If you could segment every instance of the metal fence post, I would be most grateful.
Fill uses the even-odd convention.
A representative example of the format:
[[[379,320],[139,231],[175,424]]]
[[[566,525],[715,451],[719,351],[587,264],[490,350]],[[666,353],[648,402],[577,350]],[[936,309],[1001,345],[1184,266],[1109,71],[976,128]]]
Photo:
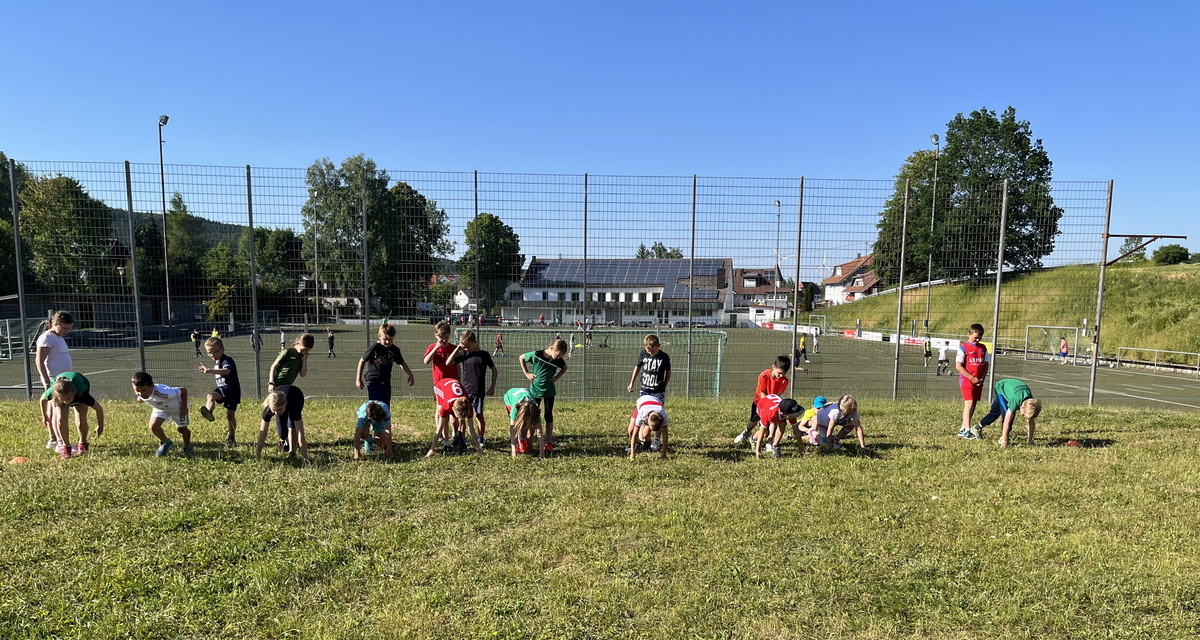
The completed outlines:
[[[797,220],[796,257],[796,266],[793,290],[792,342],[792,355],[796,355],[800,304],[802,288],[800,264],[801,257],[804,177],[801,177],[799,184]],[[798,370],[799,362],[794,362],[794,368]],[[732,292],[732,281],[730,289]]]
[[[997,260],[996,264],[997,270],[995,284],[993,328],[992,326],[993,346],[992,360],[989,372],[986,402],[990,404],[992,392],[996,375],[997,361],[997,354],[999,342],[999,332],[1002,276],[1003,274],[1007,219],[1008,196],[1009,190],[1009,180],[1006,179],[1003,184],[1003,189]]]
[[[1107,190],[1104,230],[1102,236],[1100,263],[1095,319],[1092,335],[1092,360],[1089,377],[1088,406],[1094,406],[1097,374],[1097,363],[1101,357],[1100,346],[1100,338],[1101,324],[1107,267],[1107,253],[1111,220],[1112,200],[1114,181],[1109,180]],[[1117,366],[1119,369],[1120,355],[1118,350],[1117,357]],[[1200,362],[1198,362],[1198,371],[1200,371]]]
[[[897,311],[894,358],[892,400],[894,401],[898,399],[899,378],[902,339],[901,335],[905,269],[906,265],[906,251],[907,229],[910,189],[910,181],[906,179],[905,184],[901,233],[901,241]]]
[[[143,328],[136,253],[136,241],[134,229],[134,215],[131,173],[131,165],[129,161],[124,161],[125,175],[130,251],[130,267],[131,271],[135,322],[140,370],[146,372],[146,365],[143,334]]]
[[[583,300],[582,305],[584,340],[584,344],[590,347],[588,343],[587,336],[590,330],[588,316],[588,240],[589,174],[585,172],[583,188],[583,233],[582,296]],[[585,348],[583,351],[581,397],[586,400],[587,396],[588,353],[589,349]]]
[[[14,252],[18,291],[18,299],[23,357],[25,385],[28,399],[32,399],[33,393],[31,372],[30,343],[28,332],[26,310],[26,296],[23,279],[23,261],[21,247],[21,239],[19,221],[19,202],[16,178],[16,161],[10,157],[8,167],[13,222]]]
[[[366,347],[370,349],[371,343],[370,310],[371,300],[369,282],[369,260],[367,206],[367,198],[365,164],[360,169],[361,201],[362,253],[363,269],[363,307],[364,329]]]
[[[482,298],[483,288],[480,277],[479,256],[481,247],[479,221],[479,195],[478,170],[473,171],[474,214],[473,220],[474,226],[474,272],[476,307],[474,316],[475,320],[473,328],[478,334],[482,325],[480,318],[481,308],[480,302]],[[470,316],[469,305],[468,297],[468,316]]]
[[[694,290],[694,270],[696,235],[697,189],[697,176],[693,174],[691,230],[691,242],[689,263],[687,328],[688,332],[687,363],[687,375],[685,391],[685,397],[690,399],[692,372],[693,333],[692,326]]]
[[[252,311],[252,344],[255,361],[255,383],[256,395],[261,396],[261,372],[260,355],[262,336],[257,332],[258,324],[256,253],[256,233],[253,216],[252,177],[250,165],[245,165],[246,179],[246,191],[248,223],[250,234],[249,256],[251,303]]]

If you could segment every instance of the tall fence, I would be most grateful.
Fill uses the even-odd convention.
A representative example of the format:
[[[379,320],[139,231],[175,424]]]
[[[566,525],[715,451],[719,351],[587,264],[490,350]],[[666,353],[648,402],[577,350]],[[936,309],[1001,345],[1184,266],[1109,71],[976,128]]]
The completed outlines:
[[[305,331],[317,338],[303,386],[310,396],[354,396],[357,362],[385,317],[400,325],[397,342],[418,379],[412,388],[398,369],[392,380],[397,397],[429,397],[429,368],[421,362],[437,319],[471,323],[490,352],[498,332],[508,355],[545,346],[552,332],[570,341],[572,354],[559,392],[575,398],[625,395],[645,333],[661,331],[674,366],[671,395],[748,397],[758,373],[805,342],[794,384],[800,395],[855,393],[868,397],[956,397],[955,346],[976,322],[997,353],[996,375],[1030,376],[1051,367],[1064,326],[1077,332],[1081,349],[1091,342],[1108,182],[1055,182],[1053,188],[990,182],[944,189],[896,181],[384,171],[361,157],[299,169],[112,163],[12,162],[18,236],[24,257],[15,265],[25,295],[0,302],[0,313],[17,329],[57,308],[73,312],[77,322],[68,339],[76,369],[95,377],[100,395],[125,395],[130,373],[145,368],[159,381],[204,390],[214,382],[196,368],[207,361],[203,341],[216,331],[238,364],[243,389],[263,391],[276,354]],[[0,385],[14,396],[41,389],[35,365],[25,384],[23,356],[34,348],[32,330],[5,335],[11,360],[0,361]],[[516,360],[496,355],[499,391],[524,384]],[[1082,387],[1042,387],[1042,396],[1086,401],[1087,380]],[[951,372],[940,376],[936,360],[946,344]],[[924,361],[925,339],[932,341],[933,360]],[[1071,376],[1086,376],[1073,358]]]

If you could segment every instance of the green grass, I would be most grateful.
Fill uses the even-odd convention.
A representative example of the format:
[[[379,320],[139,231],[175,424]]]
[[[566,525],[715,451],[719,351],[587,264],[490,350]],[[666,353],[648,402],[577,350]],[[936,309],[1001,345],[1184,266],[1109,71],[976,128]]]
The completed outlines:
[[[1200,265],[1179,265],[1167,267],[1119,265],[1108,270],[1104,306],[1104,354],[1111,357],[1118,346],[1185,351],[1195,351],[1200,339]],[[1099,269],[1094,265],[1057,268],[1007,279],[1002,287],[1000,338],[1019,343],[1024,343],[1026,325],[1080,326],[1083,318],[1094,319]],[[994,299],[994,284],[990,280],[983,285],[959,284],[933,287],[930,320],[931,332],[964,335],[968,324],[979,321],[991,333]],[[832,323],[853,328],[856,319],[862,319],[864,327],[895,331],[897,298],[895,293],[823,309]],[[902,324],[906,333],[915,317],[919,327],[924,320],[927,291],[921,289],[906,291]]]
[[[1180,430],[1196,424],[1195,414],[1048,407],[1036,446],[1000,450],[992,443],[955,439],[958,409],[953,403],[867,403],[863,415],[873,453],[817,455],[758,461],[728,443],[744,416],[745,402],[670,401],[675,456],[667,462],[644,455],[631,462],[619,456],[629,402],[562,402],[557,409],[562,454],[553,460],[512,459],[495,449],[477,457],[420,460],[421,441],[430,429],[430,402],[405,401],[394,408],[402,458],[395,463],[349,461],[349,427],[356,402],[313,399],[305,414],[315,462],[301,469],[271,453],[256,462],[245,447],[227,453],[216,446],[223,430],[199,420],[197,459],[154,458],[144,408],[110,400],[108,430],[87,457],[61,462],[47,454],[32,403],[4,402],[0,457],[29,456],[28,465],[6,465],[0,476],[0,636],[7,638],[1120,638],[1182,638],[1200,635],[1198,443]],[[242,410],[241,441],[251,440],[250,411]],[[1084,441],[1083,449],[1057,446],[1070,437]]]

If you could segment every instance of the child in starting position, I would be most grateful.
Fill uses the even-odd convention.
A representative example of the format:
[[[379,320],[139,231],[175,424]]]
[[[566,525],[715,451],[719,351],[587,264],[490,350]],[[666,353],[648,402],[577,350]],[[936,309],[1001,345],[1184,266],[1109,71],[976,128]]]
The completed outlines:
[[[201,372],[215,374],[216,388],[207,395],[205,404],[199,409],[202,416],[209,421],[215,421],[214,408],[218,405],[225,407],[228,426],[228,434],[225,444],[229,447],[235,446],[236,418],[236,410],[240,403],[241,391],[236,365],[232,357],[226,354],[221,337],[209,337],[204,344],[208,355],[216,365],[211,368],[201,365],[197,369]]]
[[[451,378],[444,378],[434,386],[435,395],[437,399],[436,413],[438,420],[426,458],[435,455],[436,445],[440,438],[443,442],[442,455],[450,455],[452,448],[464,452],[466,448],[464,431],[470,424],[470,419],[473,413],[473,408],[459,381]],[[478,453],[482,455],[483,450],[482,446],[477,446]]]
[[[804,452],[804,442],[796,430],[797,420],[803,413],[804,409],[799,403],[792,399],[785,399],[775,394],[770,394],[759,398],[756,402],[756,414],[759,424],[755,438],[754,451],[756,458],[763,459],[762,453],[763,443],[769,439],[773,441],[766,444],[766,451],[777,459],[781,454],[778,443],[782,436],[783,427],[785,422],[791,424],[798,440],[801,456]]]
[[[967,341],[961,343],[956,359],[956,369],[960,376],[960,390],[964,403],[961,426],[958,435],[970,439],[971,419],[976,406],[982,396],[983,380],[986,376],[990,361],[990,355],[986,346],[980,342],[984,332],[982,324],[974,323],[969,328]]]
[[[478,424],[477,443],[480,447],[484,446],[486,424],[484,414],[484,396],[494,396],[497,379],[497,369],[489,353],[485,350],[481,349],[475,331],[467,330],[462,333],[459,343],[449,355],[449,360],[458,365],[460,372],[460,380],[463,388],[474,409],[474,416]],[[491,383],[487,386],[487,370],[491,370]]]
[[[73,363],[65,338],[71,331],[74,325],[73,317],[69,312],[60,310],[52,313],[42,325],[41,332],[36,341],[36,357],[35,364],[43,389],[49,389],[51,381],[60,374],[74,370]],[[56,430],[53,426],[53,416],[44,413],[43,422],[47,426],[49,438],[46,445],[46,449],[57,450],[59,443]],[[43,405],[44,409],[49,409],[50,405]]]
[[[840,441],[852,430],[856,431],[860,451],[868,451],[865,441],[865,434],[859,413],[856,398],[850,395],[844,395],[835,403],[828,403],[818,410],[807,431],[809,444],[816,444],[826,451],[841,447]],[[804,441],[800,443],[802,452]]]
[[[391,458],[393,454],[393,446],[391,430],[391,419],[389,407],[385,404],[377,401],[367,401],[358,408],[355,436],[353,446],[354,452],[353,456],[355,460],[362,459],[363,454],[370,454],[375,445],[382,444],[386,457]]]
[[[647,438],[654,434],[653,439],[649,447],[650,451],[659,451],[661,459],[666,459],[669,441],[667,415],[660,396],[652,395],[641,395],[638,400],[630,419],[627,431],[630,441],[628,451],[630,459],[634,459],[638,450],[644,448]]]
[[[266,435],[271,419],[275,419],[280,439],[288,442],[288,458],[294,458],[299,450],[301,460],[308,462],[306,438],[304,433],[302,416],[305,401],[305,397],[301,389],[293,385],[280,385],[265,398],[255,455],[259,459],[265,445]]]
[[[541,422],[539,406],[531,397],[527,388],[514,388],[507,391],[504,395],[504,402],[510,417],[510,442],[512,457],[517,458],[519,454],[531,452],[530,441],[534,431],[538,431],[539,441],[538,449],[541,450],[545,442]]]
[[[54,428],[56,432],[57,452],[63,460],[74,454],[88,453],[89,448],[88,437],[87,412],[89,408],[95,409],[97,422],[96,435],[101,436],[104,429],[104,415],[102,407],[90,394],[90,383],[84,375],[76,372],[64,372],[54,378],[40,400],[42,416],[51,416],[45,420],[47,428]],[[79,438],[78,448],[72,448],[69,442],[67,408],[74,407]]]
[[[152,409],[149,420],[149,429],[160,443],[155,456],[164,457],[174,444],[166,435],[163,428],[164,423],[168,420],[175,424],[184,444],[181,453],[186,457],[192,455],[193,450],[189,425],[187,398],[187,389],[182,387],[173,387],[163,384],[155,384],[151,375],[145,372],[138,372],[133,375],[131,381],[135,394],[136,402],[149,405]]]
[[[750,409],[750,417],[743,431],[733,439],[733,444],[739,444],[751,435],[752,431],[760,421],[757,408],[760,399],[769,395],[781,396],[786,391],[789,381],[787,374],[791,367],[791,359],[786,355],[779,355],[771,368],[763,371],[759,376],[755,394]]]
[[[567,366],[563,357],[567,351],[567,345],[562,339],[556,339],[546,349],[523,354],[520,359],[521,371],[530,382],[530,396],[544,411],[544,431],[543,442],[539,449],[539,458],[543,458],[552,453],[554,420],[553,411],[556,393],[555,382],[565,374]]]
[[[1013,421],[1018,411],[1027,421],[1027,445],[1034,445],[1034,433],[1036,420],[1042,409],[1042,401],[1034,398],[1028,384],[1016,379],[1003,379],[996,382],[994,387],[995,393],[990,412],[969,430],[970,439],[980,439],[984,428],[992,424],[1003,415],[1002,431],[998,444],[1002,447],[1007,447]]]

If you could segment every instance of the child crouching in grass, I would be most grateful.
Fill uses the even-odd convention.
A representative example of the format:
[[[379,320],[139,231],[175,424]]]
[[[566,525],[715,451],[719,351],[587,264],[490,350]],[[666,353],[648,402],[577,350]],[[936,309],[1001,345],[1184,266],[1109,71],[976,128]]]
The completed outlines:
[[[530,440],[535,430],[538,434],[540,451],[544,437],[538,404],[531,397],[528,389],[522,388],[512,388],[505,393],[503,399],[510,418],[510,437],[511,455],[515,460],[519,454],[531,453]]]
[[[62,459],[67,459],[73,454],[87,453],[89,449],[88,436],[87,413],[89,408],[95,409],[97,422],[96,435],[101,436],[104,429],[104,413],[102,407],[90,394],[90,383],[83,374],[75,372],[64,372],[53,378],[41,399],[41,410],[46,428],[53,429],[58,438],[56,451]],[[68,435],[68,424],[67,411],[69,407],[74,407],[79,438],[78,448],[71,447]]]
[[[630,419],[627,431],[630,441],[628,451],[630,459],[634,459],[638,450],[644,446],[647,438],[653,433],[654,437],[649,448],[652,451],[658,451],[662,459],[667,459],[668,437],[668,424],[667,415],[660,396],[654,395],[641,395]]]
[[[256,458],[260,458],[271,419],[275,419],[280,439],[288,442],[289,458],[294,458],[298,450],[303,461],[308,462],[307,446],[303,428],[303,411],[305,398],[301,389],[293,385],[281,385],[267,395],[264,401],[259,435],[256,450]]]
[[[163,426],[168,420],[174,424],[182,439],[183,445],[181,452],[185,457],[191,456],[193,451],[190,432],[186,388],[169,386],[164,384],[155,384],[151,375],[145,372],[138,372],[133,375],[131,381],[135,394],[136,402],[149,405],[152,409],[149,419],[149,430],[160,442],[155,455],[159,457],[165,456],[173,446],[173,442],[166,436]]]
[[[393,454],[393,445],[391,429],[391,419],[389,407],[384,403],[376,401],[368,401],[359,407],[353,448],[354,452],[353,456],[355,460],[361,460],[364,453],[369,455],[377,443],[384,447],[385,456],[390,459]]]
[[[858,409],[857,400],[852,395],[844,395],[835,403],[827,404],[817,412],[808,431],[808,441],[813,444],[819,444],[825,452],[841,447],[841,440],[853,430],[856,432],[860,450],[868,451],[865,441],[865,435]]]
[[[763,443],[769,438],[774,442],[778,442],[785,422],[790,422],[794,429],[804,409],[799,403],[792,399],[785,399],[773,393],[760,398],[756,402],[756,414],[759,421],[759,426],[755,435],[754,450],[756,458],[763,459],[762,451]],[[774,443],[767,443],[766,448],[768,453],[777,459],[781,454],[779,449]],[[800,453],[804,454],[804,447],[802,439],[800,445]]]
[[[1030,389],[1024,382],[1016,379],[1001,379],[994,385],[995,395],[989,413],[968,431],[969,439],[978,439],[982,437],[982,430],[993,423],[1003,415],[1001,436],[998,441],[999,447],[1007,447],[1015,413],[1019,412],[1027,421],[1027,445],[1033,446],[1036,420],[1042,409],[1042,401],[1034,398]]]
[[[465,429],[472,424],[471,419],[474,413],[474,409],[459,381],[452,378],[444,378],[437,383],[434,388],[437,401],[436,408],[437,421],[429,450],[425,457],[432,457],[435,453],[436,444],[440,436],[443,442],[443,455],[448,455],[454,450],[466,452]],[[476,441],[478,453],[482,455],[483,447]],[[474,440],[474,427],[471,426],[472,436]]]

